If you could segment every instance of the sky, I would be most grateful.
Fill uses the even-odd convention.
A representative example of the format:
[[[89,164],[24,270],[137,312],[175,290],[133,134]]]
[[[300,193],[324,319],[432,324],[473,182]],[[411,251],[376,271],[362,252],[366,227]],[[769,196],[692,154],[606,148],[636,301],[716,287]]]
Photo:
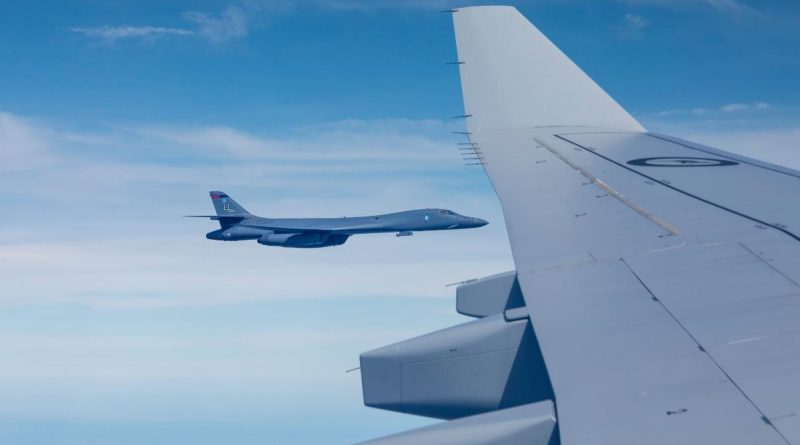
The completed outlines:
[[[474,2],[354,0],[134,2],[0,0],[0,185],[5,191],[0,228],[0,443],[34,445],[287,444],[346,444],[427,424],[431,420],[362,407],[359,372],[344,372],[357,366],[360,352],[468,320],[455,312],[453,283],[514,269],[499,205],[482,170],[464,165],[456,149],[463,123],[451,117],[463,114],[457,69],[452,24],[444,10]],[[565,52],[650,130],[669,134],[800,169],[800,4],[794,1],[696,0],[532,0],[512,2]],[[308,250],[266,248],[253,242],[217,243],[203,238],[214,224],[180,216],[211,212],[207,190],[224,190],[253,213],[271,217],[350,216],[438,206],[491,221],[484,228],[396,238],[393,234],[354,237],[341,247]]]

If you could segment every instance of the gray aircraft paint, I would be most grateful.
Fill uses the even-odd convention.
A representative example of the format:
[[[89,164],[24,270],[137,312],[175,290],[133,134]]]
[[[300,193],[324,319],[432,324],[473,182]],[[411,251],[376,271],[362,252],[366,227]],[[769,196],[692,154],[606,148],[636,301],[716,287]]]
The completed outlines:
[[[311,248],[326,247],[344,244],[350,236],[360,234],[395,232],[400,236],[407,236],[416,231],[430,231],[475,228],[488,224],[484,219],[460,215],[447,209],[422,209],[370,216],[331,218],[266,218],[253,215],[223,191],[210,191],[210,196],[217,215],[196,217],[207,217],[219,221],[221,229],[210,232],[205,237],[211,240],[229,241],[255,240],[262,245],[299,248]]]
[[[481,147],[482,164],[502,205],[516,270],[462,283],[457,290],[457,310],[478,319],[361,354],[363,399],[368,406],[453,420],[373,441],[369,444],[551,445],[618,444],[800,444],[800,211],[800,172],[647,131],[513,7],[471,7],[452,10],[469,143]]]

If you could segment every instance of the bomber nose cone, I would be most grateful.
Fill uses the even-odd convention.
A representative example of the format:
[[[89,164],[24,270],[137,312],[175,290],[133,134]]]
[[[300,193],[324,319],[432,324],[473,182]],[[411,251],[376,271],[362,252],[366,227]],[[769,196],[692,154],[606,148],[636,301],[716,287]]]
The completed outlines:
[[[467,223],[466,225],[471,228],[475,228],[484,226],[488,224],[488,221],[484,220],[480,218],[469,217],[468,219],[467,217]]]

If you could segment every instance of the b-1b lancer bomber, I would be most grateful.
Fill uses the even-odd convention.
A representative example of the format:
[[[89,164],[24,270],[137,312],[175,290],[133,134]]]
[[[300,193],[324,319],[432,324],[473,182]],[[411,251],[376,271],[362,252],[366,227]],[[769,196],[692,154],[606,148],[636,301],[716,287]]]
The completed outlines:
[[[398,236],[410,236],[415,231],[449,230],[481,227],[489,223],[479,218],[463,216],[447,209],[423,209],[371,216],[331,218],[283,218],[279,219],[265,218],[253,215],[222,191],[211,191],[210,196],[217,215],[193,215],[193,217],[205,217],[219,221],[221,229],[207,233],[206,238],[213,240],[228,241],[256,240],[261,245],[301,248],[317,248],[344,244],[350,236],[358,234],[396,232]]]

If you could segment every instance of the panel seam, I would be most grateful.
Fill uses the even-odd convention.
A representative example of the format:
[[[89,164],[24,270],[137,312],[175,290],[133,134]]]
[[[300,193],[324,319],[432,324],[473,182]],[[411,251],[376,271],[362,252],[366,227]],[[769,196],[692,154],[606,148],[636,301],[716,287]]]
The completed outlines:
[[[755,252],[743,243],[742,242],[738,242],[739,245],[755,257],[759,259],[763,263],[782,276],[795,285],[800,287],[800,283],[796,281],[779,269],[772,264],[768,262],[760,255]]]
[[[621,261],[630,272],[650,295],[653,300],[661,307],[698,347],[701,352],[707,356],[710,361],[714,364],[725,377],[752,406],[761,415],[761,419],[775,431],[787,444],[791,445],[791,443],[771,421],[764,412],[737,383],[732,377],[698,340],[691,332],[663,302],[660,298],[658,298],[633,269],[624,258],[620,258]]]

